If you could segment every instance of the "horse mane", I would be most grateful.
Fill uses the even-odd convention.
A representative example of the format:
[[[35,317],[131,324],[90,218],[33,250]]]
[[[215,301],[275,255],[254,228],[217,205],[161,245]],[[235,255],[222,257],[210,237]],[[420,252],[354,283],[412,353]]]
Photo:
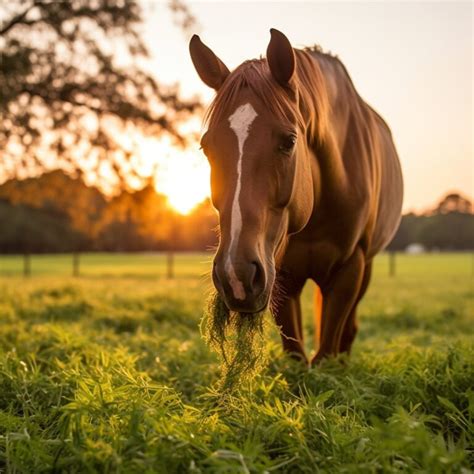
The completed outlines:
[[[276,82],[272,76],[266,59],[262,58],[245,61],[232,72],[218,91],[205,116],[204,123],[208,125],[212,125],[222,120],[223,114],[235,105],[241,91],[246,88],[250,89],[265,105],[278,120],[295,119],[302,130],[309,134],[313,139],[318,139],[323,136],[326,129],[329,106],[329,99],[324,76],[317,60],[312,54],[312,50],[302,50],[294,49],[296,60],[296,72],[293,79],[295,87],[298,93],[298,107],[295,108],[290,96],[284,88]]]

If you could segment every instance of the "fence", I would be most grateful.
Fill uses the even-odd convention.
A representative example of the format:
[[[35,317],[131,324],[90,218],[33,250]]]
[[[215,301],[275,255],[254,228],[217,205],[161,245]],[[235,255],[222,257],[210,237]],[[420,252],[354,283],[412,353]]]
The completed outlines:
[[[174,279],[187,278],[199,278],[210,273],[213,256],[212,252],[194,253],[176,252],[178,253],[99,253],[36,255],[0,255],[0,277],[29,277],[54,276],[83,278],[90,277],[141,277]],[[474,276],[474,253],[431,253],[415,255],[400,253],[382,253],[374,259],[374,274],[394,278],[405,275],[422,275],[428,272],[441,275],[456,274]]]
[[[0,255],[0,276],[6,277],[10,276],[19,277],[61,276],[86,277],[106,277],[131,276],[165,278],[199,277],[209,272],[212,259],[212,253],[168,253],[100,253],[50,254]]]

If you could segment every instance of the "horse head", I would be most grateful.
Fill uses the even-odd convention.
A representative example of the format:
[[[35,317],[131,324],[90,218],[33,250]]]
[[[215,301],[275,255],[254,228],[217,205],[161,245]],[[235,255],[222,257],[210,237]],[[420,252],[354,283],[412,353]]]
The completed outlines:
[[[289,236],[299,231],[308,223],[313,207],[313,186],[310,155],[307,138],[308,124],[299,96],[298,83],[297,56],[286,36],[272,28],[266,59],[245,61],[231,73],[225,65],[196,35],[190,41],[191,58],[200,78],[217,92],[206,117],[207,129],[201,140],[202,148],[209,161],[211,170],[211,195],[213,204],[219,214],[220,232],[220,244],[215,257],[212,275],[214,284],[230,310],[251,313],[263,310],[269,303],[275,281],[276,269],[283,255]]]

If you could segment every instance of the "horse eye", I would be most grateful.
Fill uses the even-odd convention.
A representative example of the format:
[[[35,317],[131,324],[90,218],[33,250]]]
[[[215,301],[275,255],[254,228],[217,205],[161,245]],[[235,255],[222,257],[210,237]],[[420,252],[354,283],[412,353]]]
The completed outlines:
[[[282,138],[282,139],[279,146],[279,150],[284,153],[287,153],[291,151],[296,143],[297,139],[296,135],[291,134]]]

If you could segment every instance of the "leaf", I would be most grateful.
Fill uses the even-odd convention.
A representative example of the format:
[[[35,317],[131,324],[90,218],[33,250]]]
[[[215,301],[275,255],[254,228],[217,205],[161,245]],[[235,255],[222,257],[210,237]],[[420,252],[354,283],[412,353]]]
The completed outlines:
[[[321,393],[314,398],[314,400],[319,406],[319,404],[324,405],[324,403],[330,399],[334,393],[334,389],[333,391],[332,389]]]

